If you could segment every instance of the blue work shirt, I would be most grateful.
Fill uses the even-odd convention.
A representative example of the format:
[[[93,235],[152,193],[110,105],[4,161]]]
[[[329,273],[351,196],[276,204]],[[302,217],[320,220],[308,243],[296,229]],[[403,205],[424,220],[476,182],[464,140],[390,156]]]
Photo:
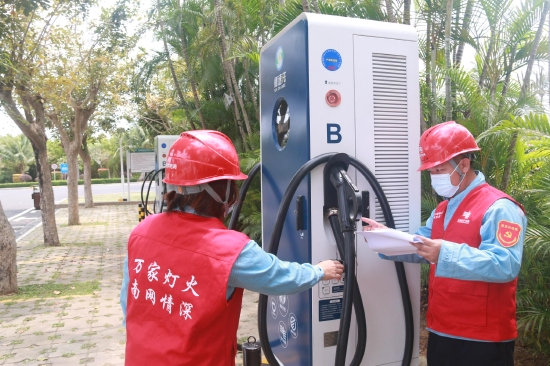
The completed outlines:
[[[480,230],[481,242],[479,248],[443,240],[436,268],[435,276],[462,280],[501,283],[510,282],[518,276],[520,270],[527,219],[521,209],[513,202],[507,199],[499,199],[489,207],[483,218]],[[522,228],[519,240],[516,245],[506,248],[499,243],[496,236],[499,220],[505,220],[519,224]],[[485,182],[483,173],[476,171],[477,176],[465,190],[449,200],[444,220],[444,229],[446,229],[458,206],[472,190]],[[423,263],[430,263],[422,257],[416,254],[393,256],[387,256],[379,254],[381,258],[404,262]],[[415,233],[427,238],[431,238],[434,210],[427,221],[425,226],[419,228]],[[456,338],[445,334],[437,333],[441,335]]]
[[[230,298],[236,288],[242,288],[268,295],[289,295],[309,289],[320,281],[324,276],[324,272],[321,267],[307,263],[301,264],[279,260],[275,255],[267,253],[254,241],[250,240],[245,246],[237,258],[231,270],[225,297]],[[127,255],[123,267],[124,272],[120,298],[120,302],[123,313],[123,325],[125,325],[129,279],[128,260]],[[186,208],[185,212],[194,213],[191,208]]]

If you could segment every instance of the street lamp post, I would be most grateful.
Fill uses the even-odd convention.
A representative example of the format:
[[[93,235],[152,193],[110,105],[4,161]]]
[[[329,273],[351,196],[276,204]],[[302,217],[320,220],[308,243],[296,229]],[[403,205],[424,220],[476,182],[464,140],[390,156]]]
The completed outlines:
[[[122,139],[122,135],[119,140],[119,144],[120,162],[121,166],[120,167],[121,176],[122,194],[122,201],[124,201],[125,192],[124,185],[124,175],[123,164]]]

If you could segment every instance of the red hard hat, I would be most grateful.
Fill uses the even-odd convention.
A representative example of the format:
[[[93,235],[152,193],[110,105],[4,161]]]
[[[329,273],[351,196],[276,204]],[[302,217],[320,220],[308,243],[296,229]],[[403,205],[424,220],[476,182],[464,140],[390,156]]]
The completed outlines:
[[[421,164],[419,171],[428,169],[448,161],[454,157],[464,153],[480,150],[472,134],[463,126],[452,121],[448,121],[434,126],[426,130],[420,138],[419,149]]]
[[[248,177],[240,171],[238,156],[233,144],[229,138],[221,132],[210,130],[196,130],[182,133],[169,150],[163,182],[174,185],[185,186],[193,186],[217,180],[227,179],[234,180],[243,180]]]

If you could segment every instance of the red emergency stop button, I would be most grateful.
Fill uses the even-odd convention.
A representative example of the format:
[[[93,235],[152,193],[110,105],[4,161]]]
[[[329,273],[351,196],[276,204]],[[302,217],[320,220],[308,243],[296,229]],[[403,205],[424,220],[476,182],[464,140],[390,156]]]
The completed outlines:
[[[339,105],[341,101],[341,96],[339,92],[335,90],[329,90],[326,95],[325,98],[327,104],[332,107],[335,107]]]

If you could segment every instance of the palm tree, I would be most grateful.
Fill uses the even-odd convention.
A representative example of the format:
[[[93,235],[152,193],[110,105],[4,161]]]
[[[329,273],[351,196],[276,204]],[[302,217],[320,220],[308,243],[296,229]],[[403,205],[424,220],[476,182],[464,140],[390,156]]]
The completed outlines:
[[[526,97],[530,84],[530,78],[540,40],[542,36],[543,27],[549,10],[550,3],[548,0],[544,2],[539,24],[530,52],[521,90],[520,98],[520,102]],[[511,171],[512,160],[514,155],[514,150],[516,149],[517,133],[513,133],[510,141],[502,184],[502,190],[506,190],[508,187]]]
[[[446,98],[446,107],[445,120],[449,122],[452,118],[452,100],[450,75],[449,74],[452,66],[451,63],[451,23],[453,7],[453,0],[447,0],[446,9],[445,37],[445,49],[446,71],[445,83],[446,93],[445,92]]]
[[[518,282],[518,325],[523,331],[523,337],[550,356],[550,312],[548,312],[548,301],[550,297],[550,285],[548,281],[550,274],[550,225],[550,124],[546,114],[531,114],[524,116],[514,116],[502,121],[485,132],[480,138],[502,137],[501,141],[507,141],[509,136],[513,134],[517,136],[517,147],[514,159],[516,163],[513,172],[510,177],[509,189],[524,205],[529,217],[529,225],[525,238],[522,268]]]
[[[11,138],[4,139],[4,143],[0,145],[0,160],[2,160],[3,164],[14,169],[19,174],[23,174],[34,161],[34,156],[32,147],[30,142],[25,135],[21,134]]]
[[[177,94],[180,100],[181,105],[185,105],[185,101],[181,87],[170,55],[170,51],[168,47],[167,36],[164,27],[164,20],[162,19],[161,10],[160,0],[157,0],[157,8],[158,22],[165,53],[169,68],[174,84]],[[189,122],[192,129],[196,129],[192,120],[189,115],[188,117]]]

